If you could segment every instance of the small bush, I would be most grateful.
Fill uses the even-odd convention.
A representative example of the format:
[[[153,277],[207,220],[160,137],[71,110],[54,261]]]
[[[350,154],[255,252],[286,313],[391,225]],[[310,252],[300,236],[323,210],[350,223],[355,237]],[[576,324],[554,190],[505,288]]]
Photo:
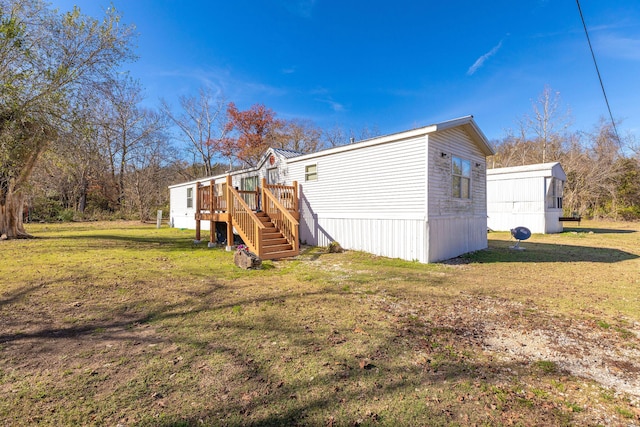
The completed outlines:
[[[330,242],[327,248],[327,252],[332,253],[340,253],[344,252],[344,250],[338,242],[334,241]]]
[[[63,210],[62,204],[59,200],[43,197],[37,197],[33,199],[29,208],[28,220],[32,222],[50,222],[57,221],[59,216]]]
[[[629,207],[619,208],[617,213],[622,220],[629,221],[633,221],[640,220],[640,206],[627,206]]]
[[[65,222],[69,222],[74,220],[75,215],[75,211],[72,209],[63,209],[58,215],[56,219],[59,221]]]

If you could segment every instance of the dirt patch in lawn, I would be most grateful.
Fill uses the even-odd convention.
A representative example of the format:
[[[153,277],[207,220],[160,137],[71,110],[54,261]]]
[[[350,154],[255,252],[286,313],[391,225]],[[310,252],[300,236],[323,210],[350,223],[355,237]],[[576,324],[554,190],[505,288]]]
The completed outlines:
[[[389,310],[396,313],[408,312],[424,321],[427,326],[432,325],[453,330],[462,339],[505,361],[532,365],[542,362],[547,363],[548,369],[593,380],[606,387],[629,394],[636,404],[640,403],[640,324],[627,320],[621,320],[620,325],[600,325],[593,321],[568,319],[552,316],[533,306],[497,298],[462,295],[442,312],[442,307],[427,303],[416,305],[406,302],[402,303],[386,304]]]

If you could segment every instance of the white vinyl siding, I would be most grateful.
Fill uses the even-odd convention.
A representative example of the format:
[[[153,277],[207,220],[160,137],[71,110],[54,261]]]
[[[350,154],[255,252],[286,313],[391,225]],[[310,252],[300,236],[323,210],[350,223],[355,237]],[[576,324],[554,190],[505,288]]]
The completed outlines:
[[[507,231],[518,226],[528,227],[532,233],[554,233],[562,231],[562,224],[559,220],[562,212],[562,189],[566,176],[559,163],[548,163],[546,164],[528,165],[517,167],[490,169],[487,173],[487,196],[488,228],[497,231]]]
[[[305,161],[289,160],[290,179],[300,181],[300,232],[302,241],[312,245],[325,246],[335,240],[347,249],[360,250],[385,256],[426,262],[425,232],[426,204],[426,136],[420,136],[408,139],[359,148],[348,147],[343,151],[332,153]],[[322,175],[317,181],[304,182],[310,164],[315,164]]]
[[[429,161],[428,233],[429,263],[453,257],[468,252],[487,248],[487,236],[486,177],[486,156],[463,129],[455,128],[429,135],[430,156]],[[452,161],[454,157],[469,161],[470,189],[469,198],[453,198],[452,185]]]
[[[486,157],[462,129],[456,128],[429,135],[430,156],[429,165],[430,169],[428,191],[429,189],[428,207],[429,217],[452,216],[463,215],[486,216]],[[453,198],[452,193],[452,168],[451,164],[453,156],[470,161],[470,178],[471,186],[469,199]]]
[[[195,204],[193,200],[193,196],[195,193],[195,183],[191,182],[183,185],[177,186],[170,188],[170,223],[173,227],[182,228],[195,228]],[[192,197],[187,197],[189,192]],[[190,199],[191,207],[188,206]]]
[[[316,181],[305,184],[304,178],[309,161],[289,160],[289,179],[300,182],[302,196],[313,202],[313,212],[334,217],[347,215],[372,218],[388,218],[403,217],[407,215],[424,218],[426,171],[426,141],[424,137],[378,145],[320,156],[313,160],[322,176]]]

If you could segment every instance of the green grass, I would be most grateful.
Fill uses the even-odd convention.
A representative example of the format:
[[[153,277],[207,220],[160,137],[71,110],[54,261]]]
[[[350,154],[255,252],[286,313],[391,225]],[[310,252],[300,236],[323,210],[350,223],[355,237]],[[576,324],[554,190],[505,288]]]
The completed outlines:
[[[534,367],[535,366],[539,369],[546,374],[549,374],[557,372],[558,370],[556,363],[551,361],[543,360],[539,360],[534,363]]]
[[[297,260],[264,261],[262,270],[241,270],[233,265],[233,254],[222,249],[193,244],[193,231],[163,228],[133,223],[34,224],[27,227],[38,239],[0,242],[0,425],[111,425],[144,426],[213,425],[537,425],[598,424],[590,408],[599,406],[611,422],[624,423],[636,416],[637,404],[621,395],[558,371],[556,363],[542,359],[529,365],[502,361],[467,339],[455,325],[455,317],[477,297],[523,304],[518,312],[507,312],[506,323],[583,320],[633,346],[639,340],[630,329],[640,320],[640,234],[638,225],[585,223],[585,227],[557,235],[536,235],[522,244],[526,251],[511,251],[508,233],[490,233],[489,249],[463,257],[463,263],[425,265],[349,251],[335,254],[316,248],[307,249]]]

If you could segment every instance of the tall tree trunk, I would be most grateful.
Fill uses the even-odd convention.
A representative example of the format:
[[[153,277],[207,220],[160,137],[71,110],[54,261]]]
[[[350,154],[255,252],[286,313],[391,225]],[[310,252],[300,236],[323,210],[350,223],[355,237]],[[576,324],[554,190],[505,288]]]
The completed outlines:
[[[9,191],[4,200],[0,201],[0,235],[2,239],[28,238],[33,237],[25,231],[23,221],[24,196],[21,194],[16,194],[10,191]]]
[[[83,215],[86,208],[88,186],[88,182],[86,168],[82,173],[80,187],[80,191],[77,209]]]
[[[27,184],[28,180],[41,153],[46,149],[52,134],[47,128],[41,130],[43,135],[36,135],[42,138],[38,144],[33,145],[34,139],[23,141],[26,144],[33,144],[32,148],[22,159],[22,165],[17,178],[11,178],[6,179],[4,188],[0,188],[0,235],[4,239],[25,238],[29,238],[33,237],[26,232],[24,228],[23,219],[24,197],[23,190]]]

